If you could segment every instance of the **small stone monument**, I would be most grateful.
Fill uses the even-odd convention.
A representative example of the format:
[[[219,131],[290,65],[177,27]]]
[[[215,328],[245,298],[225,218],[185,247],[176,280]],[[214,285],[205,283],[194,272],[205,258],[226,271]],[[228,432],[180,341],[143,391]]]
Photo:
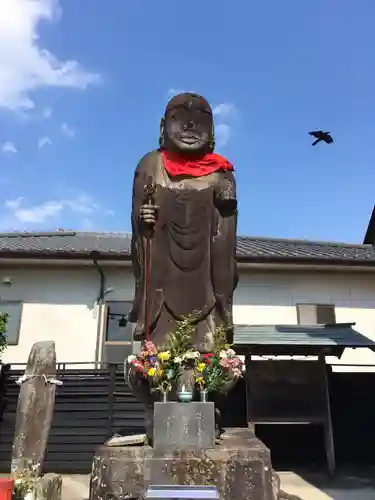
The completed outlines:
[[[215,447],[215,426],[214,403],[210,402],[203,403],[199,402],[182,403],[174,402],[160,403],[156,402],[154,406],[154,430],[153,447],[155,452],[173,449],[206,449]]]
[[[53,415],[56,386],[62,384],[56,378],[56,360],[55,343],[51,341],[36,342],[30,352],[24,375],[16,382],[21,386],[17,406],[15,430],[12,452],[11,473],[15,479],[28,475],[37,477],[35,487],[36,500],[60,500],[62,483],[61,476],[54,474],[48,474],[40,477]]]

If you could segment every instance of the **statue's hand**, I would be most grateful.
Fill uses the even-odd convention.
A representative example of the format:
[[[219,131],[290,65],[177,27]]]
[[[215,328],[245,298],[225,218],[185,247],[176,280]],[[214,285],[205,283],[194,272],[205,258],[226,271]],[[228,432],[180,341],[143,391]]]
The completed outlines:
[[[154,205],[150,205],[146,204],[140,207],[140,218],[143,222],[152,226],[156,223],[158,207]]]

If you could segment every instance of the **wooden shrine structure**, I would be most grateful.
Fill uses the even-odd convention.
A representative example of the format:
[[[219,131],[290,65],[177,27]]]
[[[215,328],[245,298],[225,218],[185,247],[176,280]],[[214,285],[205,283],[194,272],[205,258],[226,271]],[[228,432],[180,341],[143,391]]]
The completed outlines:
[[[324,430],[326,455],[329,472],[334,475],[336,467],[334,441],[332,429],[328,380],[328,371],[332,368],[326,364],[325,356],[332,356],[340,358],[346,348],[369,348],[375,352],[375,343],[354,329],[355,323],[339,323],[322,325],[234,325],[234,346],[237,353],[245,356],[246,376],[247,421],[249,425],[264,424],[313,424],[323,426]],[[300,359],[273,359],[255,360],[257,356],[288,357],[297,355]]]

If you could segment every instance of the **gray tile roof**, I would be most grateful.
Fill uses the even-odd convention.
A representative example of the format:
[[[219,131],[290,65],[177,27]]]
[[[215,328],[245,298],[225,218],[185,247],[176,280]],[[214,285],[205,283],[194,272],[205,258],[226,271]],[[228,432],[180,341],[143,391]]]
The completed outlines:
[[[93,252],[98,253],[98,257],[129,258],[130,254],[130,249],[131,235],[127,233],[99,233],[77,232],[57,232],[53,233],[0,233],[0,257],[6,255],[14,256],[19,255],[40,256],[63,257],[68,256],[89,257]]]
[[[41,258],[45,257],[92,258],[95,251],[98,258],[117,259],[129,259],[131,235],[127,233],[53,232],[55,233],[0,233],[0,258],[11,257],[26,257]],[[375,266],[375,249],[370,245],[361,245],[281,239],[254,237],[239,237],[237,245],[237,257],[240,262],[296,262],[359,265],[368,265]]]
[[[344,348],[369,348],[375,351],[375,342],[356,331],[351,324],[323,325],[235,325],[234,330],[234,346],[238,348],[242,352],[246,351],[261,354],[269,354],[278,352],[289,353],[297,352],[296,348],[299,348],[299,352],[307,351],[324,352],[325,354],[337,352],[340,356]]]

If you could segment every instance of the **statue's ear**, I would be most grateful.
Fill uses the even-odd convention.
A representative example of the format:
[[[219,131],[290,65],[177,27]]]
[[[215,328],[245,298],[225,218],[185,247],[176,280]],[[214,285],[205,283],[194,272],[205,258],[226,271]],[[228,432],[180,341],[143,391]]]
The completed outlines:
[[[164,132],[165,120],[163,117],[160,122],[160,130],[159,145],[162,149],[164,146]]]
[[[210,151],[213,152],[215,148],[215,134],[214,121],[212,124],[211,138],[209,146]]]

